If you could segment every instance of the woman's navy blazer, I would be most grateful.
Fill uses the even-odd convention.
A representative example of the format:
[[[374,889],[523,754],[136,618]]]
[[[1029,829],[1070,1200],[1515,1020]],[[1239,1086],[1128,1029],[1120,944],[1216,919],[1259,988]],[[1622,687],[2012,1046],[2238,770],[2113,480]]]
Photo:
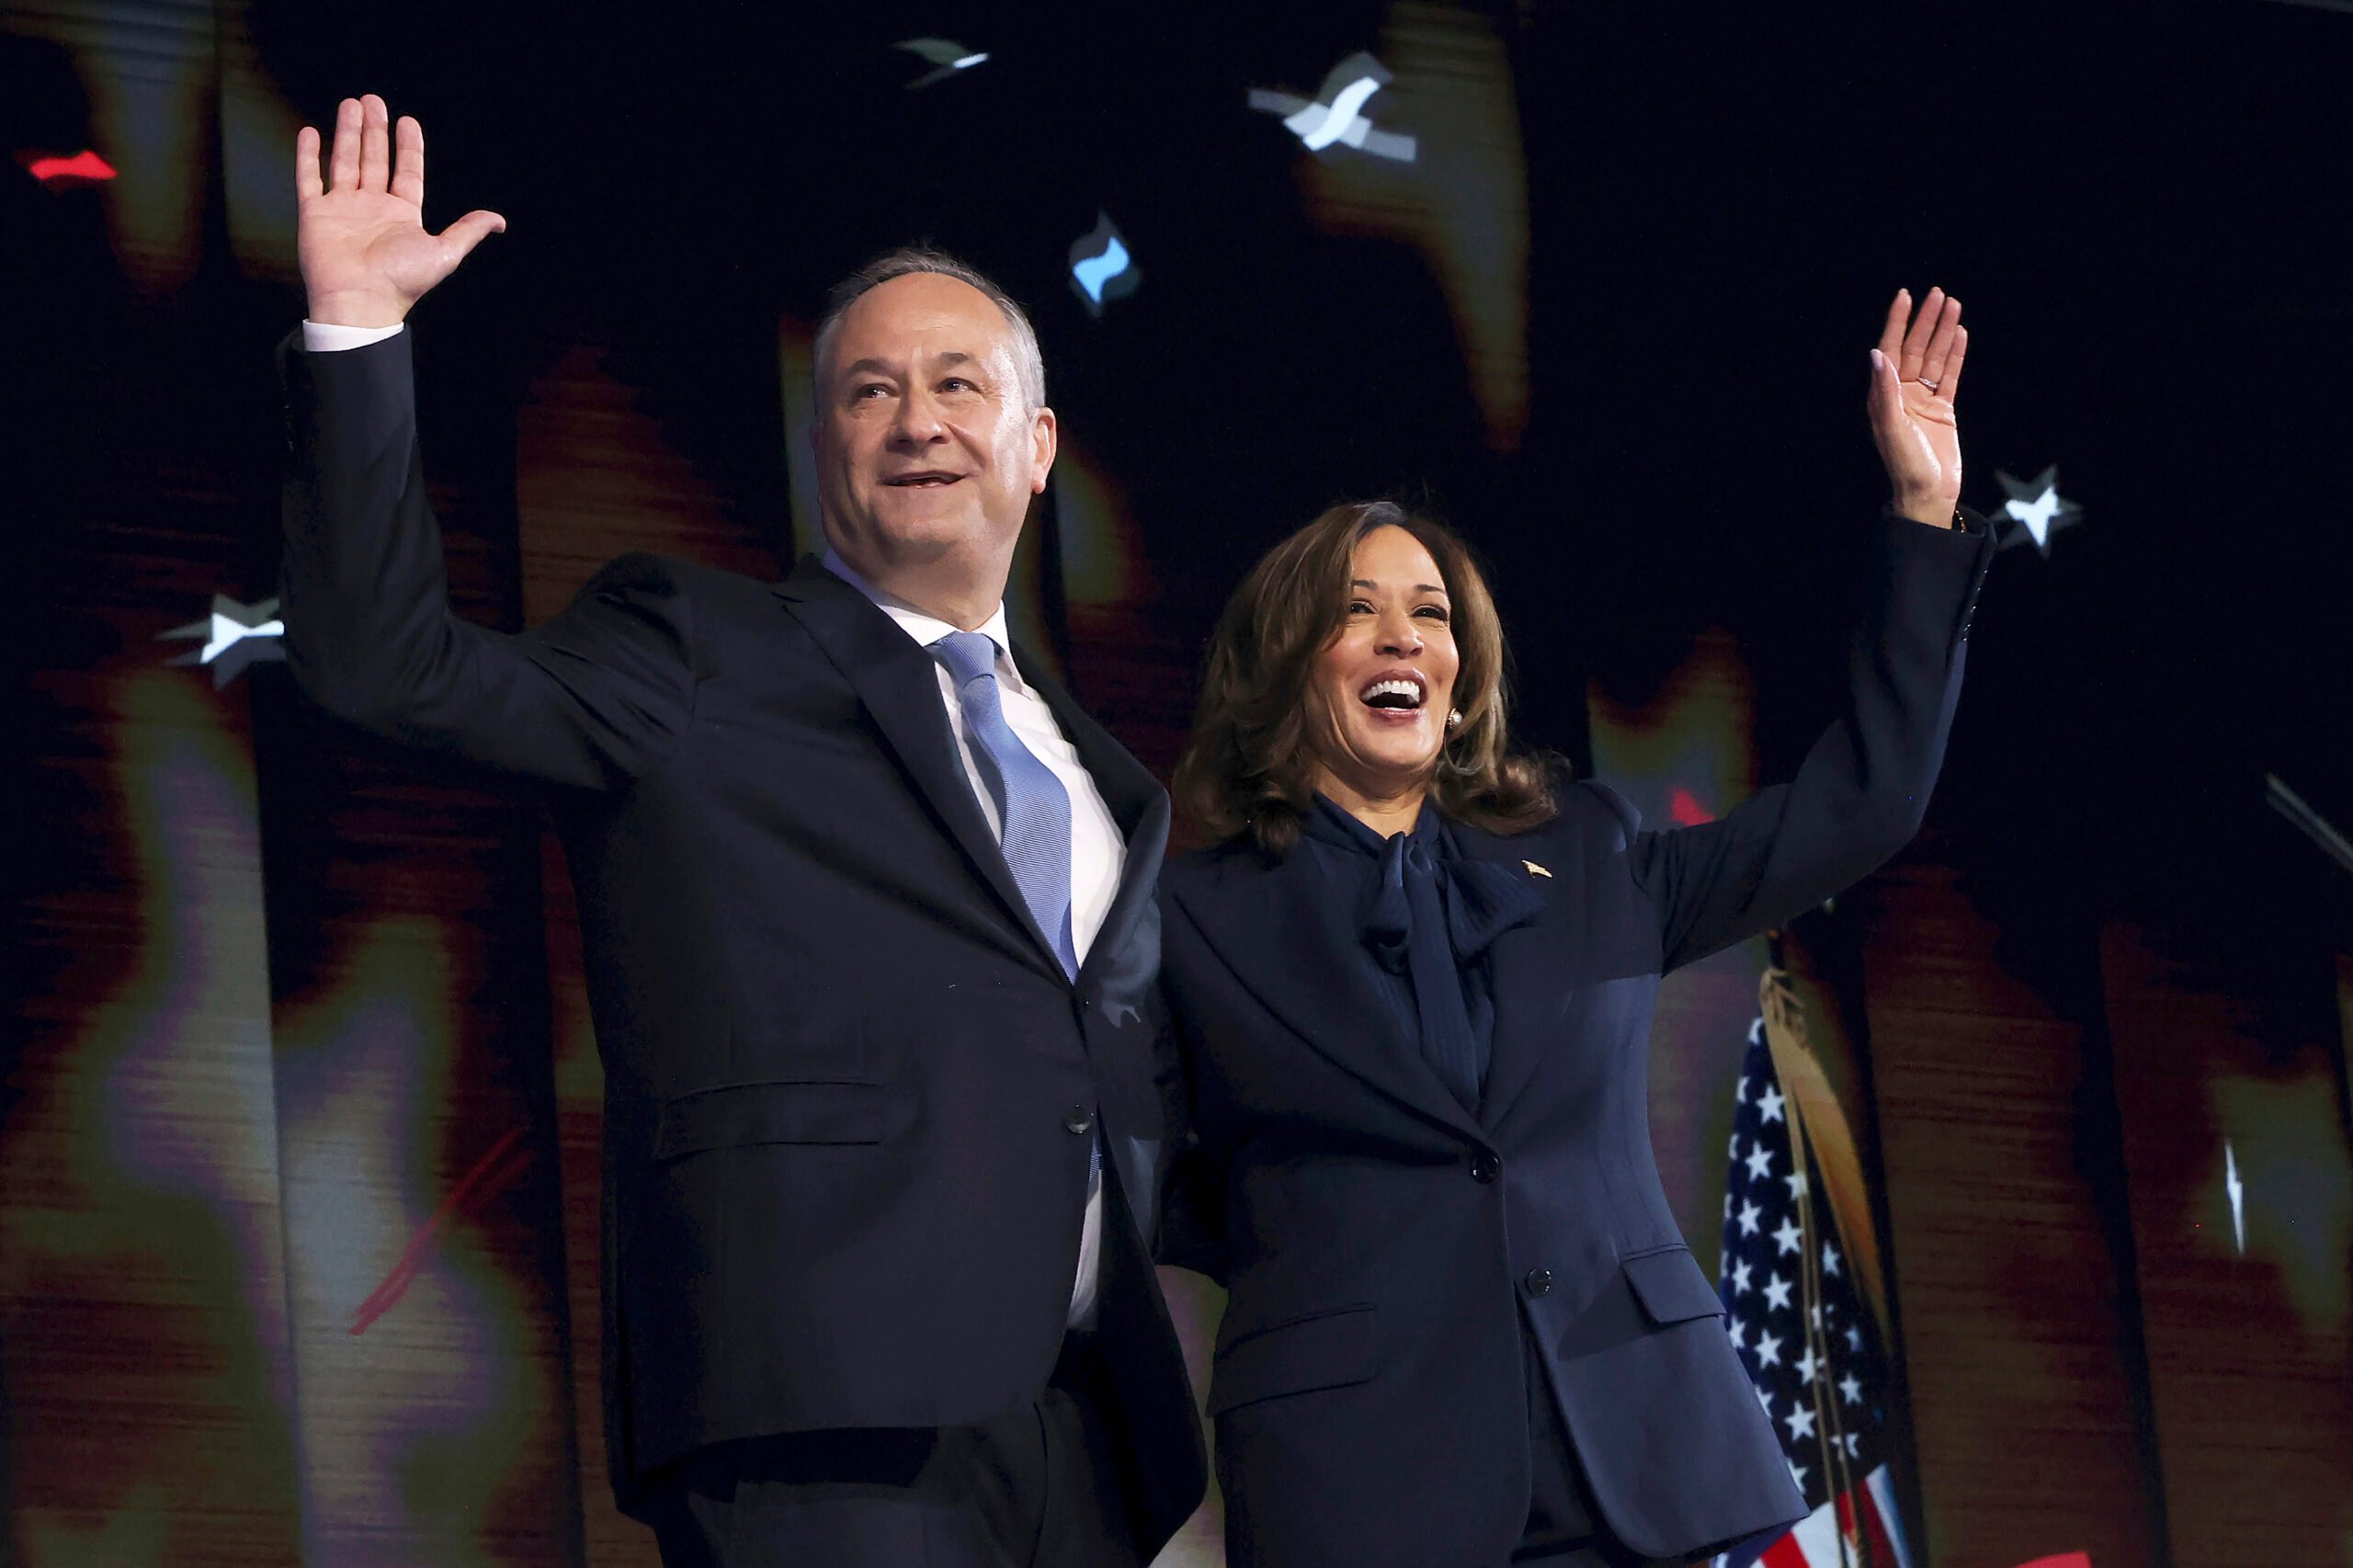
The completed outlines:
[[[1939,765],[1961,678],[1967,628],[1993,542],[1982,521],[1965,533],[1886,517],[1850,658],[1851,708],[1814,745],[1796,776],[1702,826],[1648,830],[1622,797],[1595,783],[1563,785],[1554,820],[1512,837],[1457,824],[1462,853],[1518,869],[1543,891],[1543,910],[1491,948],[1495,1017],[1487,1088],[1475,1116],[1445,1089],[1370,987],[1352,910],[1335,907],[1305,854],[1270,863],[1242,840],[1172,859],[1163,873],[1164,976],[1179,1050],[1169,1085],[1189,1102],[1190,1136],[1174,1168],[1162,1256],[1227,1285],[1210,1400],[1235,1563],[1479,1564],[1506,1562],[1526,1522],[1531,1485],[1522,1332],[1531,1335],[1607,1526],[1635,1551],[1664,1558],[1750,1535],[1803,1514],[1800,1494],[1722,1324],[1716,1292],[1685,1243],[1662,1187],[1648,1133],[1647,1038],[1661,975],[1801,913],[1871,871],[1913,837]]]

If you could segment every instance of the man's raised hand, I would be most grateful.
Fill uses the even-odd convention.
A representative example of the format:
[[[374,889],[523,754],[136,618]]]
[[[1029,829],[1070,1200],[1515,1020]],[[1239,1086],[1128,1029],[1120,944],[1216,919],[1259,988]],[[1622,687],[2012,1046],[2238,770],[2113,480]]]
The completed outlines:
[[[1950,527],[1961,485],[1961,461],[1953,404],[1969,340],[1958,301],[1933,288],[1914,315],[1908,290],[1899,290],[1891,304],[1880,342],[1873,351],[1868,409],[1873,435],[1892,484],[1893,507],[1899,514],[1941,527]]]
[[[416,301],[450,273],[483,237],[506,229],[505,218],[486,210],[471,211],[436,236],[423,227],[424,137],[417,120],[404,116],[392,127],[384,100],[372,94],[339,104],[330,160],[322,178],[319,132],[305,125],[297,138],[298,250],[312,322],[355,326],[389,326],[400,324]]]

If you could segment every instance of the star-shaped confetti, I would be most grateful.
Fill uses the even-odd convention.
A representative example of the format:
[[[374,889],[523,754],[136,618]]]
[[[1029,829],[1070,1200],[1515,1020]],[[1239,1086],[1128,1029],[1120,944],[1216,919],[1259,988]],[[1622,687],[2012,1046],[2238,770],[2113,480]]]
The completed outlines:
[[[251,663],[283,660],[284,622],[278,619],[279,601],[273,597],[250,606],[216,593],[210,617],[158,634],[158,640],[206,639],[203,647],[168,662],[175,666],[205,665],[211,667],[216,689],[223,687]]]
[[[1068,260],[1074,289],[1091,314],[1100,317],[1107,302],[1133,295],[1140,282],[1140,272],[1123,238],[1108,213],[1099,210],[1097,226],[1072,243]]]
[[[1415,138],[1411,135],[1380,131],[1361,110],[1368,100],[1393,79],[1389,72],[1372,55],[1360,51],[1343,59],[1325,77],[1317,100],[1310,101],[1287,92],[1252,88],[1247,97],[1252,109],[1277,114],[1307,149],[1327,157],[1332,148],[1345,146],[1393,161],[1413,163],[1418,151]]]
[[[933,37],[923,37],[900,41],[892,47],[911,52],[936,67],[930,73],[906,85],[906,91],[919,90],[986,62],[991,57],[986,51],[974,51],[953,40]]]
[[[2051,536],[2057,530],[2081,521],[2082,508],[2058,494],[2058,470],[2054,463],[2029,481],[2020,481],[2003,470],[1995,475],[2006,496],[2000,515],[2016,523],[2004,547],[2029,539],[2040,552],[2048,555]]]

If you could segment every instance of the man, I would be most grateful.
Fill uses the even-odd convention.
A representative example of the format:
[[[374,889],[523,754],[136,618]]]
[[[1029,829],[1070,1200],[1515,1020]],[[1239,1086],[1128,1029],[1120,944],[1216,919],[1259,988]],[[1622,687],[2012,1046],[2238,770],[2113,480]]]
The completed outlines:
[[[985,278],[931,253],[899,253],[846,283],[819,334],[816,459],[828,552],[773,585],[642,553],[613,562],[551,623],[506,637],[451,618],[416,445],[404,315],[503,220],[475,211],[436,237],[422,228],[423,132],[372,97],[341,104],[325,178],[314,130],[298,138],[299,242],[310,316],[287,358],[293,444],[283,583],[289,664],[313,699],[363,728],[543,781],[573,866],[607,1095],[604,1164],[606,1423],[616,1496],[654,1528],[666,1563],[1112,1564],[1146,1562],[1201,1496],[1205,1471],[1184,1366],[1147,1257],[1162,1122],[1153,1084],[1155,875],[1168,824],[1166,798],[1136,761],[1006,645],[1002,595],[1029,498],[1046,484],[1057,438],[1029,324]]]

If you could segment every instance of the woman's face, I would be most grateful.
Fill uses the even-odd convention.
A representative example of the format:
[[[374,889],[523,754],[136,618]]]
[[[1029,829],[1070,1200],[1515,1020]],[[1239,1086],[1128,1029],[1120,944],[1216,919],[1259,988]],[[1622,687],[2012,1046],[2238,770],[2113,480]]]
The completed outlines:
[[[1460,660],[1451,628],[1451,608],[1439,569],[1427,549],[1404,528],[1381,527],[1356,542],[1347,607],[1340,630],[1317,657],[1309,691],[1314,722],[1318,784],[1337,800],[1348,793],[1363,799],[1390,799],[1426,787],[1448,734],[1447,723]]]

